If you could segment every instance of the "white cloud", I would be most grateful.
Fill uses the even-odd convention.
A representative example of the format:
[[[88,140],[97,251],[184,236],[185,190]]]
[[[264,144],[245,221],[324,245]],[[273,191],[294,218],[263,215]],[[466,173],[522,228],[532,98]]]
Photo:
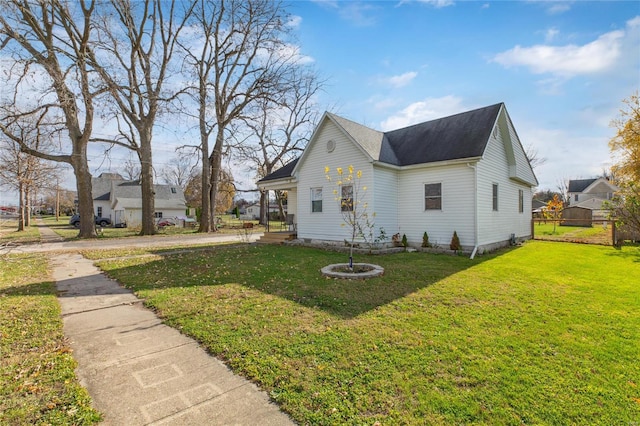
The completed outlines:
[[[452,0],[417,0],[421,3],[430,5],[436,8],[441,8],[451,6],[455,4],[456,3]]]
[[[468,109],[463,104],[461,98],[451,95],[438,98],[428,98],[411,104],[395,114],[382,121],[380,126],[383,131],[393,130],[398,129],[422,122],[451,115],[462,112]]]
[[[560,31],[555,28],[550,28],[545,31],[545,43],[546,41],[548,43],[552,41],[558,36],[559,32]]]
[[[418,74],[417,72],[411,71],[402,74],[381,79],[382,83],[389,85],[394,88],[399,88],[404,87],[411,83],[415,78]]]
[[[286,25],[289,27],[294,28],[299,28],[302,22],[302,17],[296,15],[292,15]]]
[[[481,9],[486,9],[490,8],[490,4],[488,3],[484,3],[481,7]]]
[[[496,55],[492,60],[506,67],[519,66],[524,66],[537,74],[550,73],[568,77],[581,74],[589,74],[604,71],[612,67],[621,55],[621,39],[625,36],[625,31],[613,31],[602,35],[595,40],[584,45],[573,45],[560,46],[538,45],[527,47],[518,46]]]
[[[547,10],[547,13],[552,14],[560,14],[570,10],[572,8],[571,7],[570,3],[566,2],[561,2],[563,3],[554,3],[549,6]]]

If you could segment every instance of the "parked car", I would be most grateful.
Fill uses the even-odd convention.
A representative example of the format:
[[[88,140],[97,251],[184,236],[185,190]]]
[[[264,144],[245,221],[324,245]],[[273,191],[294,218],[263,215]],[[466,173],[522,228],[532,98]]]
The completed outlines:
[[[157,224],[158,227],[161,228],[172,226],[175,226],[176,224],[176,223],[173,219],[169,218],[164,218],[166,219],[161,219]]]
[[[95,224],[100,226],[103,227],[110,226],[112,223],[110,219],[108,218],[101,217],[97,216],[94,216],[95,220]],[[80,216],[79,214],[75,214],[69,219],[69,224],[75,227],[75,228],[79,228],[80,226]]]

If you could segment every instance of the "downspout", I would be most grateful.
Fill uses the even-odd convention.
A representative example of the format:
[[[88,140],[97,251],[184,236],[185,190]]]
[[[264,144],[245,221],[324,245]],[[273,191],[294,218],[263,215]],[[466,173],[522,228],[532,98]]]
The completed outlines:
[[[479,240],[478,231],[478,177],[477,166],[473,164],[467,163],[467,166],[474,170],[474,247],[469,259],[474,259],[478,249],[478,238]]]

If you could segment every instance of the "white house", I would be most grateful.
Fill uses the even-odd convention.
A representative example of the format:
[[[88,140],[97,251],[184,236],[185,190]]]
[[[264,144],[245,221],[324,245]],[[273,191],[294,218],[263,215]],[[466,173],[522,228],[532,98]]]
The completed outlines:
[[[606,220],[610,212],[604,202],[612,199],[617,191],[619,191],[619,187],[613,184],[604,178],[587,179],[570,180],[568,187],[568,205],[572,207],[580,207],[591,210],[593,220]]]
[[[348,237],[349,229],[341,226],[342,220],[340,203],[335,200],[333,184],[326,179],[325,168],[347,167],[351,165],[362,172],[361,185],[367,187],[363,200],[371,213],[376,213],[375,229],[384,228],[387,235],[397,233],[406,234],[409,245],[421,245],[423,233],[427,231],[431,242],[447,248],[455,230],[464,249],[475,252],[489,250],[509,243],[512,235],[519,240],[531,237],[532,194],[537,181],[504,104],[500,103],[486,107],[388,132],[380,132],[330,113],[325,113],[301,156],[258,182],[262,190],[288,190],[289,214],[295,214],[298,238],[320,241],[342,241]]]
[[[103,173],[98,177],[92,179],[92,186],[95,214],[99,216],[110,218],[113,224],[117,226],[125,224],[129,227],[141,226],[142,218],[142,204],[141,187],[138,181],[127,181],[117,174],[111,173]],[[155,209],[154,216],[158,219],[186,215],[186,203],[182,189],[171,185],[154,185],[155,198],[154,203]]]

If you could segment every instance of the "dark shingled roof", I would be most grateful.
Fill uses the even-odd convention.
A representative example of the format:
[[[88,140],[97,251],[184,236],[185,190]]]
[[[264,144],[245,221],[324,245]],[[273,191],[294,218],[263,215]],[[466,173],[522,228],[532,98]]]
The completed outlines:
[[[298,157],[274,172],[259,180],[258,182],[264,182],[284,178],[291,177],[293,170],[299,159]]]
[[[590,185],[598,179],[593,178],[595,179],[589,179],[571,180],[569,181],[568,192],[582,192]]]
[[[414,125],[400,129],[383,133],[368,129],[363,126],[332,114],[328,114],[368,152],[374,160],[398,166],[402,166],[468,158],[481,157],[483,154],[503,103],[493,105]],[[290,177],[298,160],[297,159],[258,181],[263,182]]]
[[[476,157],[482,156],[502,104],[497,104],[490,106],[426,122],[386,133],[383,145],[387,142],[395,154],[398,162],[393,164],[401,166]],[[389,162],[390,158],[381,158],[380,161]]]

